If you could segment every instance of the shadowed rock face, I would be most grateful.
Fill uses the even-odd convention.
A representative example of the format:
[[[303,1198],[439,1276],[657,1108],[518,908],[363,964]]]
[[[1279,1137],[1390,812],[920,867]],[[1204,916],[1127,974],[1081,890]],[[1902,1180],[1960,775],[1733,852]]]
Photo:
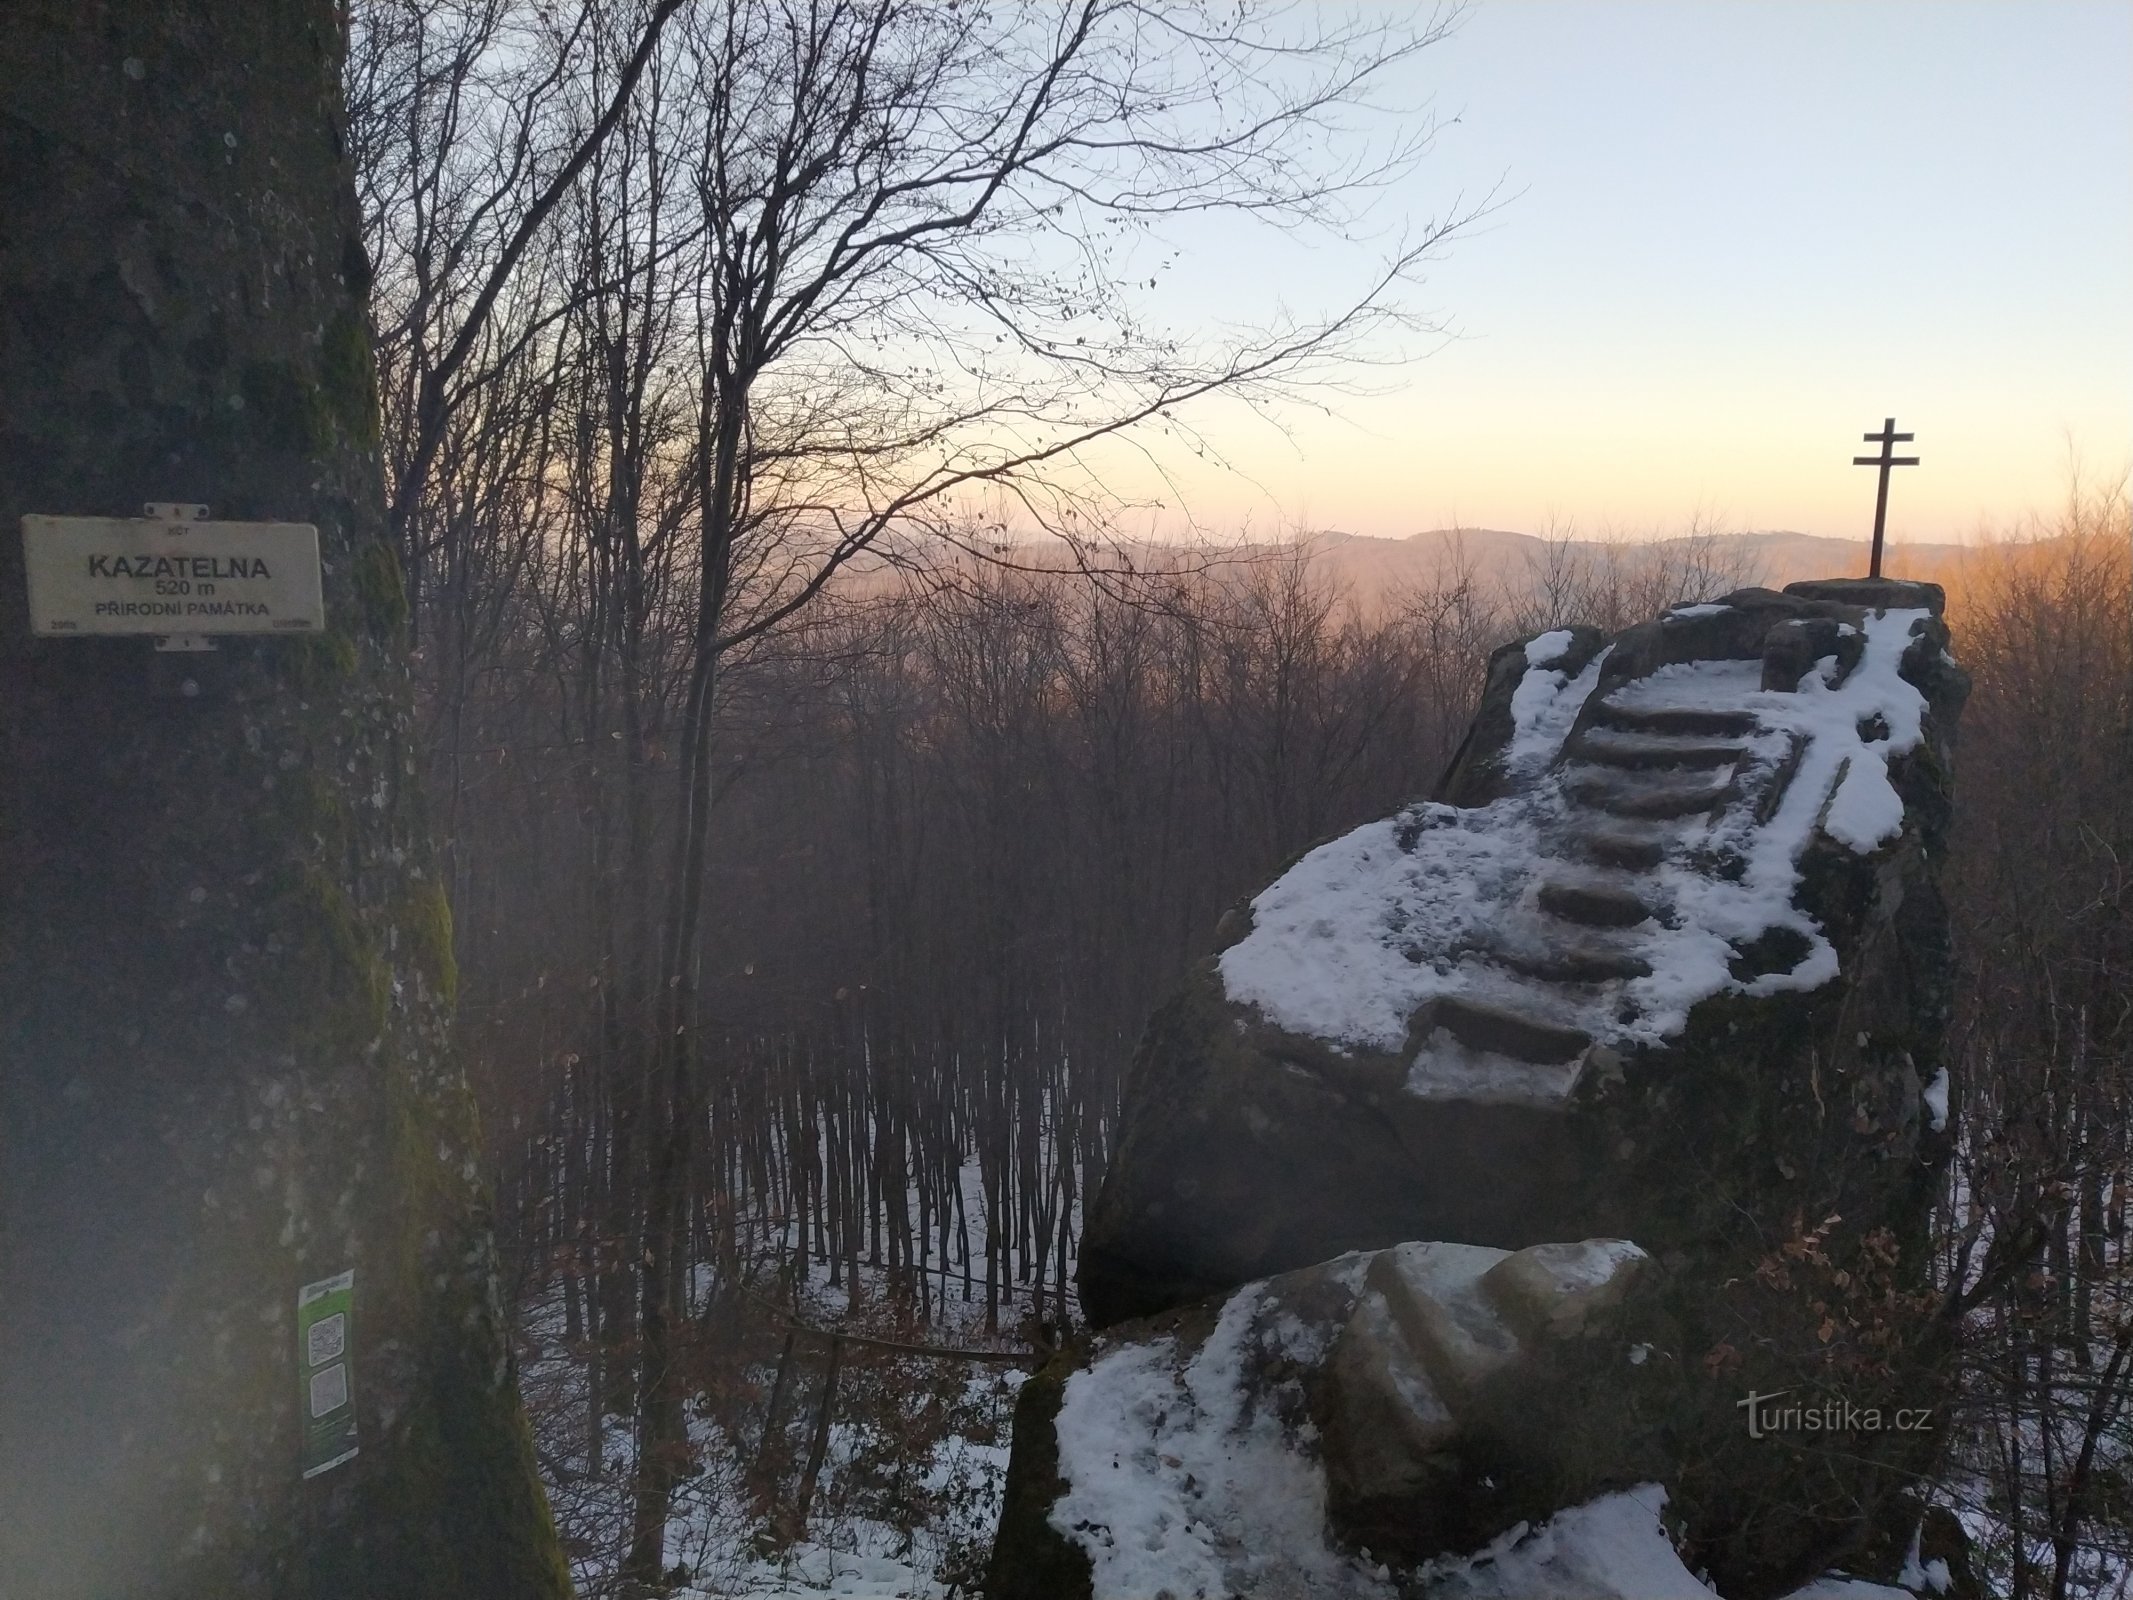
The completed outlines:
[[[1678,1337],[1679,1437],[1694,1459],[1675,1493],[1702,1562],[1750,1596],[1827,1558],[1860,1532],[1931,1440],[1749,1441],[1736,1404],[1747,1392],[1794,1388],[1895,1407],[1932,1405],[1936,1334],[1923,1285],[1923,1228],[1945,1142],[1948,1082],[1940,1059],[1950,973],[1936,867],[1950,812],[1951,739],[1968,682],[1949,654],[1935,586],[1847,579],[1741,592],[1625,630],[1560,629],[1498,650],[1477,718],[1439,796],[1317,847],[1225,923],[1223,947],[1152,1020],[1129,1077],[1118,1148],[1090,1213],[1081,1266],[1082,1304],[1098,1327],[1350,1252],[1421,1239],[1508,1249],[1595,1236],[1633,1239],[1664,1264]]]

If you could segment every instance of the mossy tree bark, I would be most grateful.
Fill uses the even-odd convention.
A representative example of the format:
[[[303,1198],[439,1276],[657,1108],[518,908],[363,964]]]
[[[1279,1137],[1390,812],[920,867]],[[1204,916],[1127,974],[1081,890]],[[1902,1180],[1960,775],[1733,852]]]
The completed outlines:
[[[0,1596],[551,1598],[570,1590],[516,1397],[478,1174],[471,1103],[447,1046],[452,934],[412,778],[404,602],[386,543],[364,264],[340,131],[340,21],[333,0],[19,0],[0,13],[0,1014]],[[329,627],[319,638],[226,639],[212,656],[156,656],[148,639],[31,639],[17,529],[23,513],[134,515],[147,500],[207,502],[216,517],[313,521],[319,526]],[[353,1377],[361,1455],[310,1482],[300,1479],[295,1290],[351,1267],[355,1272]]]

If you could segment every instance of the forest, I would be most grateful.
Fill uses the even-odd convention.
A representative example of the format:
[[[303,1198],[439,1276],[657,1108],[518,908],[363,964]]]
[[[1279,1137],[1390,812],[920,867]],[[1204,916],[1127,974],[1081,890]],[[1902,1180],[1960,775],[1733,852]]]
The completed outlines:
[[[412,606],[422,747],[455,910],[459,1043],[476,1082],[546,1472],[587,1593],[706,1559],[663,1543],[669,1500],[714,1504],[776,1549],[804,1538],[834,1416],[845,1470],[815,1517],[902,1521],[906,1551],[949,1513],[903,1469],[947,1434],[968,1371],[893,1346],[1042,1352],[1072,1328],[1079,1206],[1101,1179],[1123,1072],[1149,1010],[1212,945],[1218,918],[1311,843],[1429,792],[1462,737],[1492,647],[1573,620],[1613,627],[1760,580],[1751,541],[1651,534],[1615,549],[1543,540],[1523,572],[1483,574],[1453,553],[1426,584],[1344,593],[1301,542],[1167,547],[1112,538],[1096,486],[1030,492],[1013,527],[936,488],[896,430],[947,426],[901,393],[894,422],[868,411],[901,380],[857,351],[952,336],[871,285],[727,412],[721,315],[752,316],[717,279],[764,197],[721,190],[748,166],[685,106],[708,58],[746,95],[770,93],[734,36],[538,27],[508,8],[359,7],[350,77],[385,398],[382,435]],[[2133,924],[2133,583],[2124,485],[2075,485],[2065,501],[1943,571],[1957,647],[1976,685],[1962,728],[1956,850],[1946,869],[1963,980],[1954,1001],[1960,1145],[1940,1214],[1945,1283],[1971,1333],[1953,1454],[2007,1594],[2115,1593],[2133,1517],[2120,1451],[2133,1331],[2124,1285]],[[821,428],[879,429],[880,489],[826,488]],[[908,501],[860,539],[813,513],[842,493],[854,507]],[[942,1581],[972,1582],[984,1529],[930,1548]],[[832,1354],[800,1325],[886,1341]]]
[[[310,517],[326,592],[315,637],[0,644],[0,1423],[45,1443],[0,1457],[0,1578],[88,1596],[131,1572],[181,1594],[867,1595],[985,1593],[1019,1390],[1092,1331],[1076,1290],[1086,1216],[1119,1150],[1127,1083],[1152,1014],[1250,922],[1249,900],[1317,844],[1430,797],[1456,767],[1504,648],[1784,583],[1759,536],[1712,520],[1470,545],[1443,529],[1397,582],[1344,577],[1335,530],[1258,530],[1199,515],[1165,460],[1226,461],[1207,407],[1331,406],[1432,347],[1424,270],[1496,213],[1495,191],[1383,229],[1372,198],[1426,163],[1438,125],[1398,85],[1459,14],[1171,2],[352,0],[284,28],[258,5],[134,16],[135,44],[52,5],[37,28],[0,26],[0,188],[53,246],[0,254],[0,510],[132,516],[144,484],[236,519]],[[1945,1332],[1952,1372],[1910,1518],[1992,1595],[2089,1600],[2133,1583],[2133,495],[2072,463],[2060,502],[1889,566],[1940,586],[1967,693],[1939,881],[1953,942],[1946,1081],[1911,1097],[1952,1149],[1931,1200],[1929,1292],[1868,1309]],[[1324,252],[1328,274],[1254,323],[1190,277],[1238,228]],[[1773,1278],[1831,1281],[1822,1342],[1873,1292],[1819,1253],[1840,1218],[1798,1214],[1764,1259]],[[309,1420],[281,1381],[294,1331]]]
[[[1314,842],[1430,791],[1462,734],[1492,646],[1566,621],[1623,620],[1750,582],[1737,557],[1677,541],[1593,561],[1557,544],[1507,591],[1465,574],[1367,606],[1315,575],[1307,550],[1271,549],[1172,580],[1160,605],[1111,598],[1076,576],[974,570],[866,600],[739,674],[719,730],[732,761],[704,886],[714,914],[697,994],[708,1041],[687,1179],[691,1388],[720,1396],[721,1491],[793,1539],[804,1525],[776,1518],[777,1484],[806,1472],[809,1414],[787,1409],[789,1461],[760,1460],[784,1364],[823,1356],[782,1336],[781,1308],[904,1343],[1043,1350],[1076,1322],[1072,1271],[1080,1199],[1099,1183],[1121,1075],[1149,1010],[1213,944],[1220,914]],[[1940,1215],[1949,1285],[1996,1248],[1995,1291],[1968,1308],[1966,1462],[1979,1503],[2010,1524],[1999,1559],[2020,1593],[2087,1593],[2123,1545],[2120,1480],[2095,1457],[2123,1420],[2125,747],[2129,588],[2124,500],[2106,494],[1964,562],[1953,604],[1959,645],[1977,684],[1963,730],[1957,853],[1947,866],[1963,981],[1956,1002],[1963,1140]],[[504,1231],[534,1350],[569,1351],[587,1375],[530,1390],[557,1442],[557,1505],[583,1507],[582,1539],[613,1538],[613,1504],[581,1477],[629,1412],[587,1404],[605,1371],[634,1357],[629,1245],[641,1224],[646,1172],[623,1141],[660,1114],[627,1103],[644,1088],[599,1054],[608,998],[594,834],[606,749],[570,731],[560,665],[527,637],[464,712],[474,747],[433,742],[437,793],[454,795],[462,1041],[481,1090]],[[932,1449],[955,1404],[913,1399],[850,1399],[880,1456]],[[851,1473],[847,1515],[955,1521],[909,1484]],[[987,1530],[939,1559],[967,1574]]]

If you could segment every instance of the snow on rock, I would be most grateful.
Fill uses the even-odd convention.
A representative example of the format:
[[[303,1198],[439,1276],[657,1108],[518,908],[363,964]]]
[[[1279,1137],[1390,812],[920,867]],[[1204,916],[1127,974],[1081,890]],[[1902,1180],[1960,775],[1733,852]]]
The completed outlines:
[[[1520,1592],[1510,1557],[1560,1566],[1522,1592],[1606,1594],[1569,1533],[1629,1510],[1555,1510],[1642,1480],[1669,1485],[1705,1582],[1766,1595],[1879,1522],[1909,1469],[1908,1441],[1865,1433],[1819,1464],[1834,1492],[1802,1500],[1795,1460],[1779,1449],[1740,1454],[1737,1394],[1867,1381],[1838,1361],[1818,1280],[1765,1281],[1764,1253],[1803,1217],[1831,1217],[1823,1247],[1833,1263],[1924,1235],[1921,1169],[1945,1160],[1944,997],[1952,980],[1935,876],[1951,817],[1953,733],[1966,691],[1930,584],[1841,579],[1737,593],[1619,631],[1567,628],[1493,653],[1482,699],[1441,795],[1317,847],[1226,921],[1221,946],[1154,1014],[1125,1086],[1119,1136],[1083,1235],[1080,1303],[1098,1329],[1150,1318],[1139,1337],[1213,1326],[1225,1287],[1287,1277],[1359,1248],[1418,1272],[1373,1271],[1306,1412],[1327,1434],[1296,1501],[1324,1505],[1340,1549],[1372,1549],[1410,1596],[1416,1564],[1479,1546],[1523,1518],[1542,1530],[1442,1578],[1446,1593]],[[1107,1594],[1129,1591],[1138,1551],[1191,1550],[1200,1592],[1280,1593],[1240,1567],[1242,1535],[1206,1511],[1263,1438],[1254,1411],[1223,1412],[1186,1373],[1200,1347],[1183,1333],[1161,1364],[1104,1350],[1120,1386],[1031,1386],[1090,1455],[1107,1436],[1094,1420],[1136,1415],[1161,1435],[1108,1486],[1075,1467],[1080,1521],[1047,1522],[1058,1496],[1040,1474],[1012,1550],[1097,1538]],[[1545,1341],[1579,1320],[1570,1299],[1523,1296],[1515,1257],[1593,1236],[1632,1237],[1664,1268],[1670,1303],[1689,1326],[1753,1326],[1727,1388],[1676,1381],[1700,1362],[1633,1293],[1598,1321],[1607,1339],[1514,1369],[1504,1335]],[[1519,1463],[1560,1462],[1565,1475],[1445,1471],[1447,1437]],[[1902,1349],[1875,1396],[1906,1405],[1932,1352]],[[1299,1527],[1283,1533],[1285,1573],[1340,1572]],[[1613,1280],[1624,1263],[1589,1245],[1547,1281]],[[1449,1253],[1397,1239],[1513,1250],[1478,1279]],[[1909,1247],[1891,1269],[1906,1289],[1925,1286],[1928,1262]],[[1458,1264],[1491,1303],[1431,1277]],[[1001,1600],[1080,1600],[1034,1588]],[[1659,1560],[1656,1513],[1640,1548]]]
[[[1017,1459],[1049,1464],[1032,1523],[1004,1521],[994,1567],[1057,1568],[1034,1553],[1048,1540],[1065,1540],[1090,1562],[1090,1600],[1299,1595],[1358,1600],[1412,1594],[1417,1571],[1444,1552],[1470,1549],[1521,1518],[1601,1486],[1556,1449],[1561,1431],[1525,1429],[1535,1409],[1612,1433],[1623,1385],[1610,1381],[1625,1359],[1627,1297],[1650,1280],[1648,1256],[1628,1240],[1597,1239],[1506,1250],[1446,1242],[1400,1244],[1254,1283],[1183,1315],[1128,1327],[1099,1341],[1059,1386],[1056,1412],[1030,1414]],[[1016,1596],[1066,1592],[1034,1587]]]
[[[1574,638],[1569,629],[1541,635],[1526,647],[1528,669],[1512,697],[1513,735],[1506,762],[1515,775],[1551,758],[1569,732],[1599,678],[1607,653],[1604,649],[1573,678],[1551,666],[1566,654]]]
[[[1529,818],[1499,803],[1479,812],[1426,803],[1399,817],[1367,824],[1314,850],[1253,902],[1254,932],[1221,956],[1219,969],[1231,998],[1258,1005],[1279,1026],[1336,1042],[1390,1049],[1398,1047],[1413,1009],[1431,995],[1461,991],[1471,979],[1456,963],[1456,952],[1473,942],[1529,876],[1539,837]],[[1408,853],[1398,843],[1402,824],[1427,829],[1427,847]],[[1407,956],[1410,948],[1423,952],[1420,965]]]
[[[1711,1600],[1725,1592],[1684,1564],[1663,1515],[1674,1468],[1636,1444],[1680,1352],[1651,1363],[1649,1345],[1631,1343],[1655,1268],[1644,1251],[1626,1239],[1594,1239],[1505,1250],[1446,1242],[1415,1242],[1337,1258],[1099,1336],[1057,1388],[1056,1409],[1034,1408],[1018,1422],[1017,1457],[1035,1494],[993,1552],[995,1591],[1014,1600],[1223,1600],[1236,1596],[1385,1600]],[[1829,1574],[1786,1600],[1902,1600],[1912,1591]],[[1643,1469],[1629,1473],[1553,1447],[1563,1437],[1619,1439]],[[1934,1575],[1913,1549],[1903,1582],[1932,1590]],[[1078,1564],[1045,1554],[1062,1542],[1087,1560],[1086,1587]]]
[[[1475,1555],[1438,1564],[1424,1577],[1423,1592],[1431,1600],[1652,1600],[1712,1600],[1714,1592],[1687,1571],[1659,1519],[1668,1496],[1660,1485],[1644,1484],[1561,1512],[1536,1529],[1518,1526]]]
[[[1905,1564],[1898,1581],[1905,1589],[1928,1594],[1945,1594],[1953,1588],[1954,1580],[1949,1561],[1940,1557],[1921,1560],[1918,1535],[1914,1534],[1911,1548],[1907,1554]]]
[[[1325,1529],[1326,1483],[1315,1452],[1297,1445],[1296,1429],[1269,1405],[1250,1402],[1245,1364],[1268,1351],[1305,1363],[1322,1356],[1321,1342],[1293,1317],[1267,1316],[1263,1285],[1233,1295],[1204,1345],[1180,1372],[1172,1340],[1124,1345],[1069,1378],[1056,1422],[1060,1476],[1068,1486],[1049,1513],[1052,1527],[1087,1551],[1093,1567],[1092,1600],[1143,1600],[1166,1591],[1180,1600],[1220,1600],[1232,1594],[1391,1597],[1396,1593],[1377,1570],[1331,1547]]]
[[[1580,717],[1604,673],[1605,650],[1572,679],[1554,665],[1570,642],[1567,629],[1533,640],[1511,704],[1513,729],[1504,764],[1515,791],[1478,808],[1422,803],[1317,847],[1252,901],[1252,931],[1220,956],[1219,973],[1230,1000],[1251,1005],[1276,1026],[1348,1049],[1399,1051],[1418,1007],[1445,995],[1529,1012],[1609,1046],[1657,1044],[1680,1030],[1694,1004],[1720,993],[1770,994],[1815,989],[1837,975],[1836,951],[1812,918],[1793,904],[1801,857],[1818,831],[1865,855],[1900,832],[1904,811],[1887,766],[1919,742],[1925,698],[1898,670],[1907,647],[1931,616],[1924,608],[1865,614],[1857,662],[1844,674],[1835,655],[1824,656],[1790,689],[1762,688],[1762,661],[1722,659],[1667,663],[1606,693],[1600,710],[1630,717],[1683,710],[1740,714],[1751,725],[1736,761],[1712,777],[1734,788],[1703,811],[1643,827],[1664,855],[1641,885],[1658,914],[1613,942],[1622,955],[1650,970],[1594,984],[1586,995],[1545,994],[1487,957],[1490,946],[1558,936],[1536,911],[1535,894],[1550,875],[1606,884],[1609,875],[1577,857],[1578,782],[1615,777],[1581,757],[1591,718]],[[1739,951],[1776,931],[1792,935],[1799,954],[1780,970],[1734,976]]]
[[[1422,1585],[1428,1600],[1641,1600],[1712,1600],[1716,1592],[1687,1571],[1659,1519],[1668,1495],[1661,1485],[1646,1484],[1564,1511],[1535,1529],[1515,1528],[1480,1553],[1434,1566]],[[1830,1573],[1787,1595],[1783,1600],[1917,1600],[1917,1590]]]
[[[1786,1596],[1783,1600],[1916,1600],[1916,1591],[1837,1574],[1831,1574],[1818,1579]]]
[[[1529,668],[1526,681],[1530,683],[1539,675],[1533,669],[1551,666],[1572,648],[1575,636],[1571,629],[1556,629],[1536,635],[1524,647],[1524,655]]]

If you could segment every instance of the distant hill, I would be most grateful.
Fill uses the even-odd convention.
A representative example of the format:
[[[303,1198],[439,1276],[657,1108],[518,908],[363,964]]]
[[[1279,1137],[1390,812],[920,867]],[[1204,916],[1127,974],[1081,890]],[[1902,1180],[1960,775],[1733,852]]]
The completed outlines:
[[[1354,585],[1359,598],[1373,598],[1388,587],[1425,583],[1465,561],[1482,580],[1515,589],[1546,563],[1548,543],[1537,536],[1500,529],[1435,529],[1399,539],[1328,533],[1313,541],[1328,572]],[[1694,553],[1745,570],[1752,580],[1774,588],[1802,579],[1865,574],[1869,562],[1868,542],[1781,531],[1716,534],[1695,540],[1613,541],[1571,540],[1572,555],[1597,563],[1631,562]],[[1884,566],[1890,576],[1931,578],[1958,559],[1966,547],[1954,543],[1889,545]]]
[[[1653,540],[1548,540],[1532,534],[1489,528],[1432,529],[1398,539],[1326,531],[1301,542],[1317,575],[1348,591],[1367,614],[1390,595],[1431,588],[1465,569],[1487,591],[1500,596],[1522,594],[1555,559],[1591,575],[1612,568],[1635,571],[1655,561],[1714,574],[1722,589],[1753,584],[1776,588],[1804,579],[1864,575],[1869,565],[1869,542],[1778,530]],[[1186,566],[1221,568],[1236,560],[1265,560],[1300,546],[1260,543],[1224,548],[1131,542],[1089,548],[1088,565],[1113,570],[1122,562],[1141,573]],[[1885,553],[1887,575],[1946,582],[1972,548],[1952,542],[1891,544]],[[1017,566],[1067,569],[1076,565],[1063,541],[1042,538],[993,547],[992,553]],[[848,593],[894,587],[902,581],[878,558],[850,568],[841,586]],[[944,557],[937,548],[907,565],[932,565],[943,571],[974,564],[970,555]],[[1686,586],[1713,592],[1709,581]]]

